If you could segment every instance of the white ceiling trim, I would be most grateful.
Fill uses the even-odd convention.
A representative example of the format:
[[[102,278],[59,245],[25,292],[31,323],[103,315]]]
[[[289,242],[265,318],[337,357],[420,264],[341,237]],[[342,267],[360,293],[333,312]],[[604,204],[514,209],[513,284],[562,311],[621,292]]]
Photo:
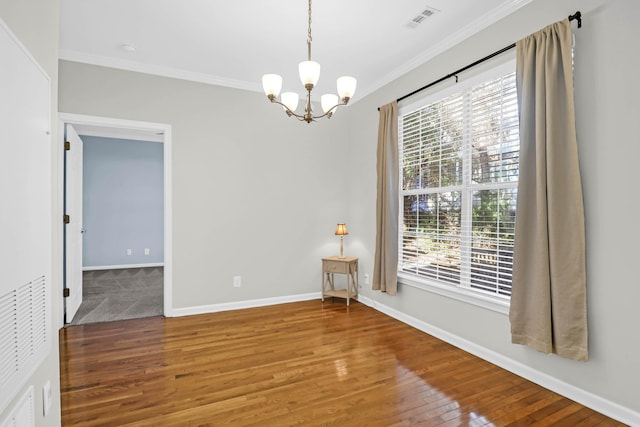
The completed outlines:
[[[396,68],[373,84],[371,91],[362,94],[362,98],[374,91],[395,80],[405,74],[424,64],[438,55],[453,47],[468,38],[490,26],[534,0],[513,0],[481,16],[442,41],[432,46],[411,60]],[[465,63],[471,63],[479,58],[469,58]],[[513,42],[511,41],[505,41],[505,46]]]
[[[250,83],[238,80],[228,79],[213,75],[204,73],[195,72],[169,67],[147,64],[135,61],[119,59],[69,50],[59,50],[59,59],[64,60],[83,63],[130,71],[196,82],[239,89],[261,92],[263,91],[260,82]]]

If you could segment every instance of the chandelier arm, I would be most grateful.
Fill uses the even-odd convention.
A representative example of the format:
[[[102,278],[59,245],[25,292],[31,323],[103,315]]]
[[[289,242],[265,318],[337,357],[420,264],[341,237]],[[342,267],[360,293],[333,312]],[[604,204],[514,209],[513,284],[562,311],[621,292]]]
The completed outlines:
[[[322,118],[326,116],[329,118],[331,117],[335,109],[336,109],[340,106],[345,106],[348,104],[344,102],[340,102],[329,109],[328,111],[321,115],[317,116],[313,116],[313,118],[314,120]]]
[[[305,117],[302,115],[297,114],[288,107],[283,103],[279,101],[274,97],[275,98],[270,98],[271,103],[273,103],[283,106],[288,116],[292,116],[296,118],[301,121],[305,121]]]
[[[298,114],[291,110],[283,103],[279,101],[275,97],[270,100],[271,102],[282,106],[289,117],[293,116],[300,121],[306,121],[308,124],[312,121],[326,117],[330,118],[336,109],[341,106],[346,106],[348,101],[347,102],[343,101],[331,107],[328,111],[323,114],[318,116],[307,114],[302,115]]]

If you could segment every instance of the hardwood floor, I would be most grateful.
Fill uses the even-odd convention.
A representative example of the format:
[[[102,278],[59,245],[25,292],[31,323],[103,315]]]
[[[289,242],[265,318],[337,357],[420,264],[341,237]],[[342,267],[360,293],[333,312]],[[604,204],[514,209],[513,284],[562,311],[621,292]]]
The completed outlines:
[[[291,425],[394,426],[530,426],[607,426],[622,425],[604,416],[358,303],[348,308],[341,302],[312,301],[178,318],[159,317],[66,327],[60,331],[62,406],[63,426],[287,426]]]

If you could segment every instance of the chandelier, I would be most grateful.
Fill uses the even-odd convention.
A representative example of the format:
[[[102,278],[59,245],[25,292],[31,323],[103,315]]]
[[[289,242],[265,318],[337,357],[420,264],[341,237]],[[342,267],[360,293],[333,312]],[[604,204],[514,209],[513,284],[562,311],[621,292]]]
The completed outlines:
[[[299,76],[307,92],[303,115],[295,112],[300,96],[294,92],[283,92],[278,100],[282,85],[282,76],[275,74],[266,74],[262,76],[262,82],[265,93],[271,102],[281,105],[289,117],[293,116],[299,120],[309,123],[324,117],[330,118],[333,114],[337,107],[347,104],[355,92],[357,80],[350,76],[344,76],[337,79],[337,90],[339,95],[331,94],[325,94],[321,96],[322,115],[314,116],[311,101],[311,94],[320,77],[320,64],[311,60],[311,45],[312,41],[311,26],[311,0],[308,0],[308,27],[307,46],[308,60],[299,63]]]

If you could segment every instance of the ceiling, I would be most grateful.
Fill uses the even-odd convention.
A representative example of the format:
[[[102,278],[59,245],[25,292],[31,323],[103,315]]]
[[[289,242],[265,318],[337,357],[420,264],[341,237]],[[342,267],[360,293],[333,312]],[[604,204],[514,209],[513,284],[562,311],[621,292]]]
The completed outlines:
[[[262,92],[260,80],[263,73],[275,73],[283,76],[283,91],[295,91],[302,95],[303,89],[297,74],[297,64],[306,59],[307,15],[307,2],[303,0],[182,0],[61,0],[60,23],[60,58],[70,60]],[[358,79],[358,87],[352,103],[363,97],[457,43],[469,37],[533,0],[317,0],[313,3],[312,20],[312,59],[321,64],[321,77],[314,93],[315,100],[323,93],[336,93],[335,80],[342,75],[352,75]],[[133,53],[122,48],[126,44],[136,47]],[[416,25],[412,20],[423,16],[422,22]],[[468,58],[469,63],[478,58]]]

